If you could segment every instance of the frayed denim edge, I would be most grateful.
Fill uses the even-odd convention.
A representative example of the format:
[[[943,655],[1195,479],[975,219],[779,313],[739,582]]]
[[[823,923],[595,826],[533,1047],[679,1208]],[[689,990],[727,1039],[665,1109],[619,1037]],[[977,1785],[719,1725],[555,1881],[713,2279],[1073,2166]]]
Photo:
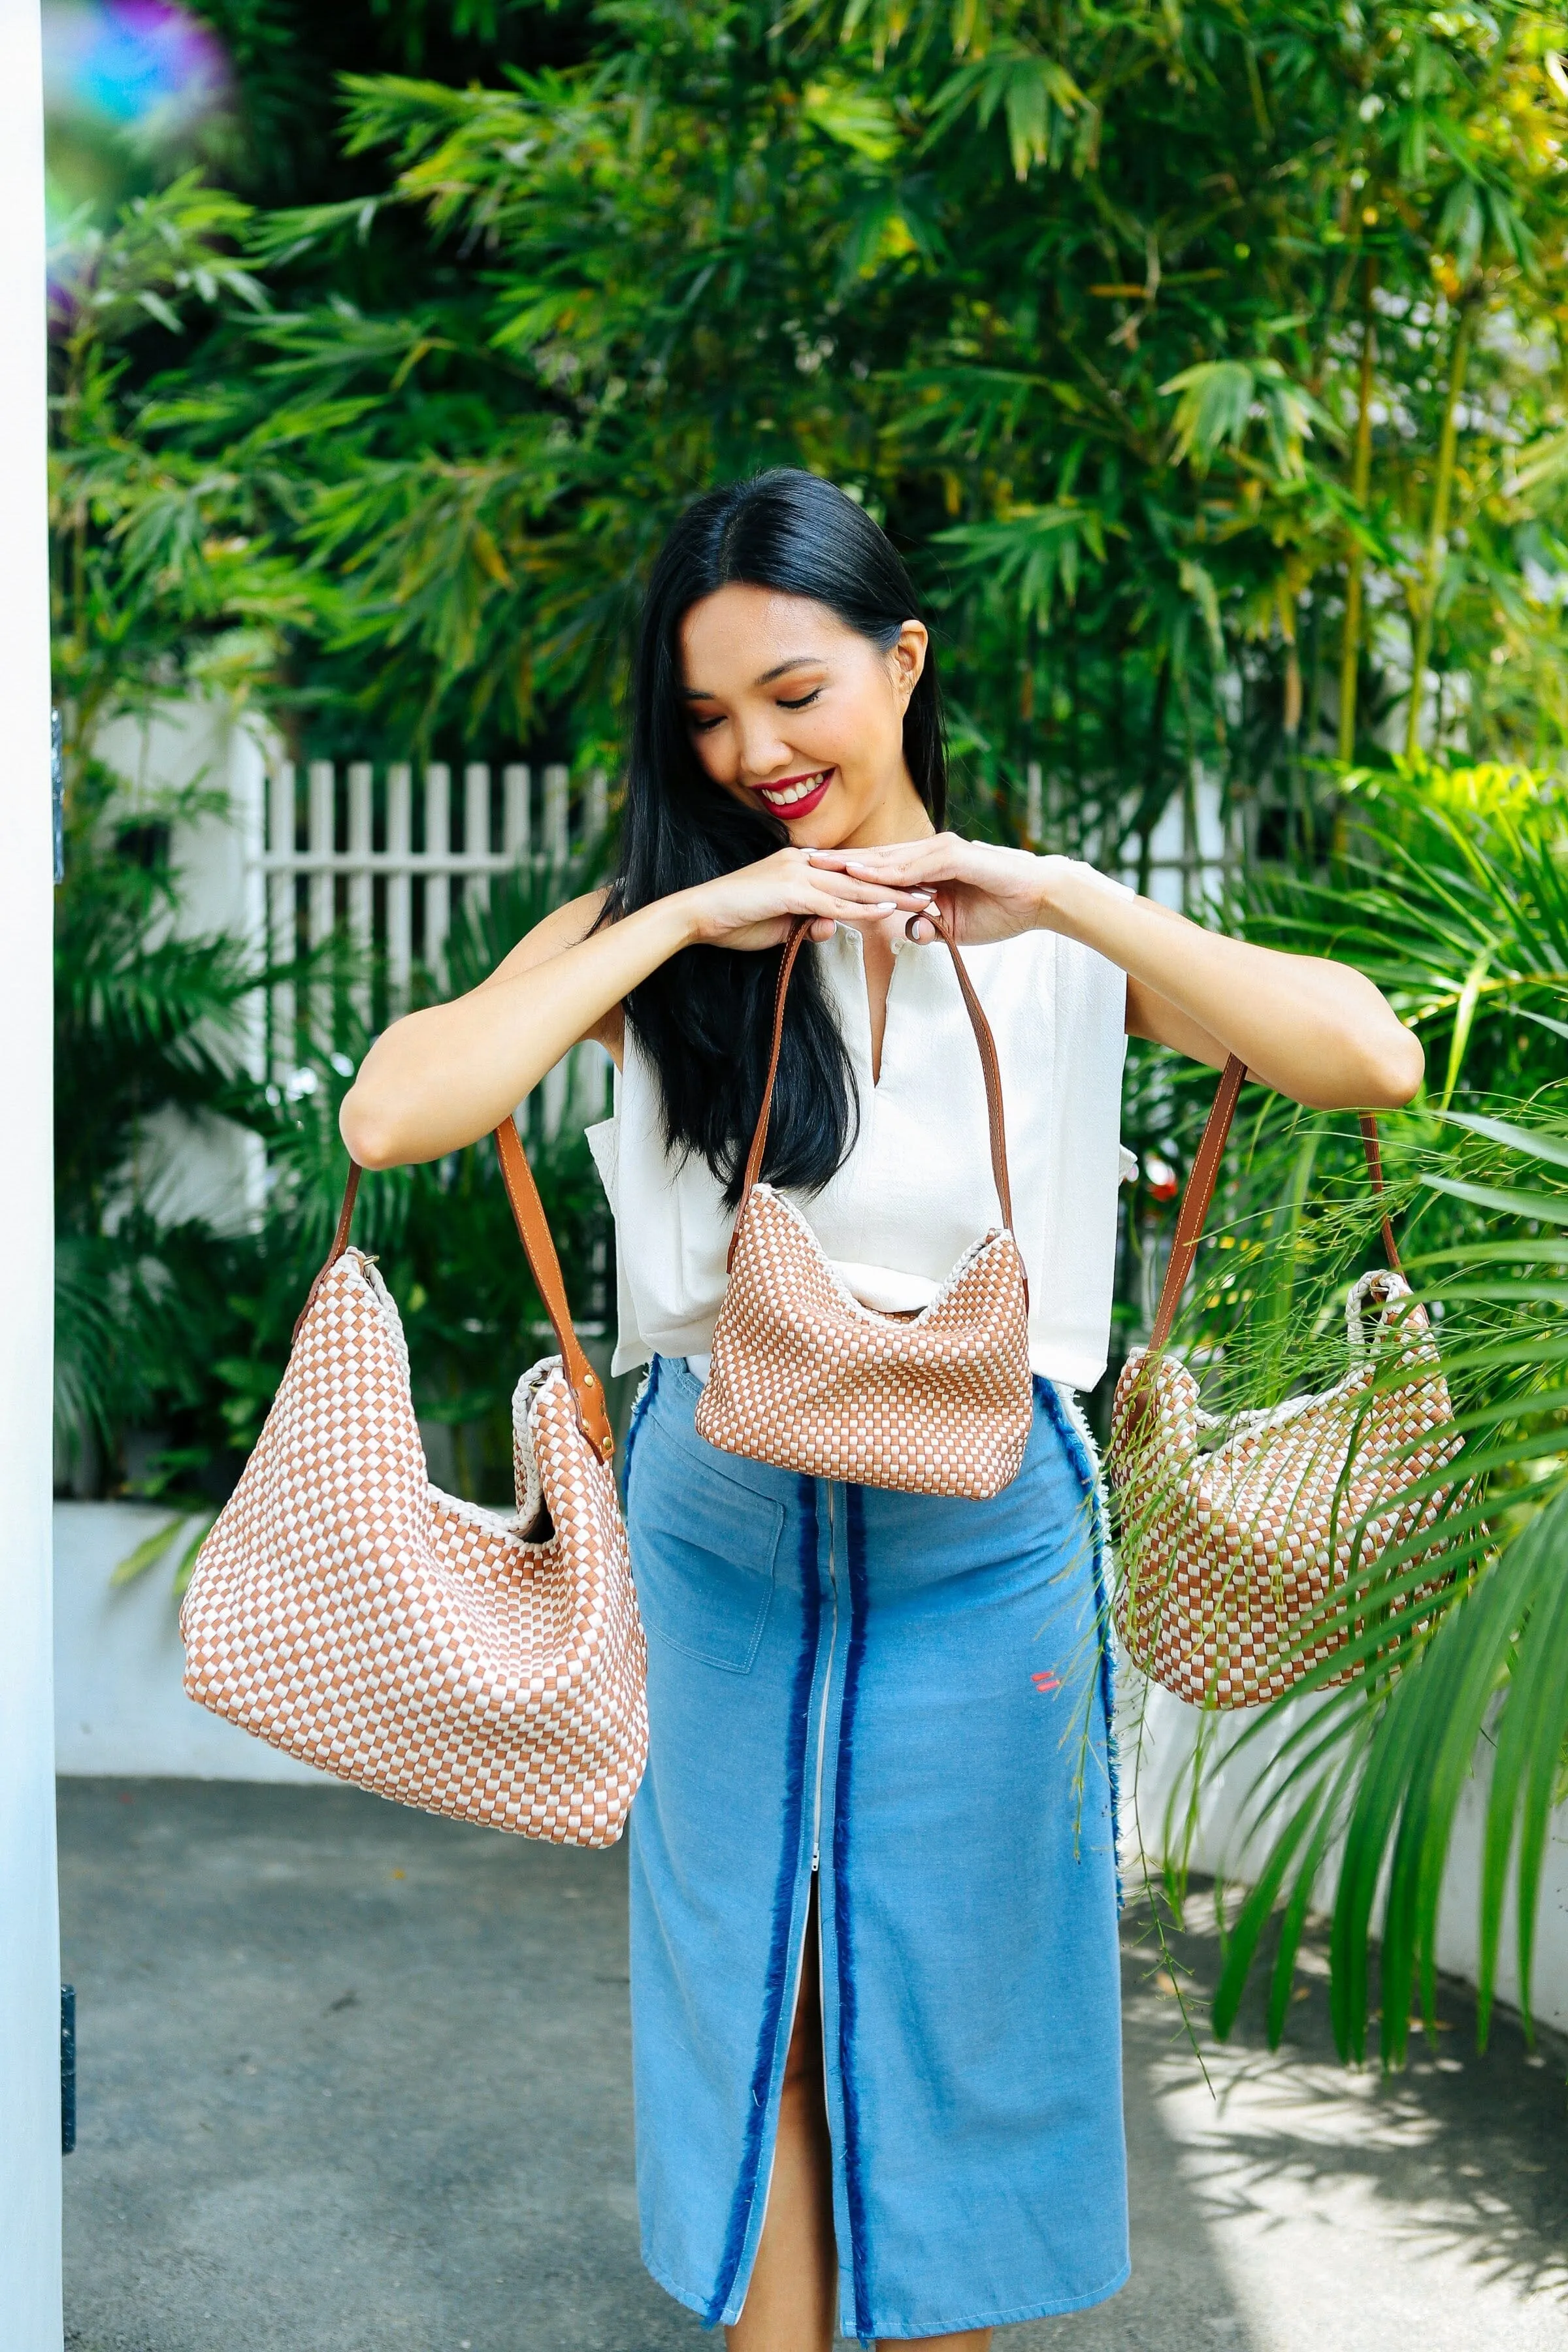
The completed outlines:
[[[845,2180],[850,2226],[850,2267],[857,2333],[861,2343],[871,2342],[868,2237],[861,2126],[855,2072],[856,1992],[853,1916],[849,1878],[850,1822],[854,1725],[866,1642],[867,1581],[863,1489],[853,1484],[846,1486],[846,1552],[849,1604],[849,1620],[834,1796],[834,1893],[838,1983],[839,2066],[845,2136]]]
[[[820,1635],[820,1589],[817,1561],[818,1529],[816,1482],[804,1476],[798,1481],[802,1516],[799,1552],[804,1603],[803,1632],[791,1695],[780,1856],[775,1879],[761,2024],[755,2052],[741,2169],[732,2200],[715,2290],[701,2315],[710,2328],[740,2315],[728,2310],[746,2248],[759,2182],[786,1987],[792,1965],[791,1927],[800,1865],[810,1704]]]
[[[1097,1452],[1090,1433],[1074,1398],[1064,1394],[1058,1384],[1037,1374],[1033,1384],[1084,1488],[1093,1524],[1093,1570],[1101,1691],[1105,1718],[1117,1909],[1119,1916],[1124,1907],[1119,1758],[1115,1713],[1114,1633],[1110,1595],[1110,1554],[1107,1537],[1108,1513]]]

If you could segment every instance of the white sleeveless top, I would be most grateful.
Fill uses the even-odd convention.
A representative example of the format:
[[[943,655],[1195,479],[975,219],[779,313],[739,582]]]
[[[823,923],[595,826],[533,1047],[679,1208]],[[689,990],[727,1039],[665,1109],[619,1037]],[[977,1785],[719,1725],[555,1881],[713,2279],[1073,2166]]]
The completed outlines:
[[[963,951],[995,1038],[1003,1087],[1015,1234],[1029,1278],[1031,1367],[1037,1373],[1081,1390],[1093,1387],[1107,1366],[1120,1181],[1135,1170],[1118,1136],[1124,1053],[1125,973],[1094,951],[1057,933],[1039,931]],[[897,940],[879,1080],[874,1083],[863,942],[858,929],[841,927],[828,942],[803,950],[816,955],[837,1015],[859,1096],[859,1133],[847,1160],[819,1193],[789,1193],[849,1288],[867,1305],[890,1311],[927,1305],[965,1251],[1001,1221],[989,1152],[987,1110],[979,1052],[946,948]],[[588,1140],[616,1222],[619,1334],[613,1369],[619,1374],[659,1353],[694,1358],[701,1373],[726,1284],[726,1252],[733,1219],[704,1160],[673,1158],[664,1144],[657,1074],[628,1028],[614,1118],[588,1129]]]

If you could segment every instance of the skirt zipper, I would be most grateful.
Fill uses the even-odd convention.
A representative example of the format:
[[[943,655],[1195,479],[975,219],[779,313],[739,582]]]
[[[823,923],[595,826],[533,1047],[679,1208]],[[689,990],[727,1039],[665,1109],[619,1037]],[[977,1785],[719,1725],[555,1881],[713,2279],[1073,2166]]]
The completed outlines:
[[[832,1602],[829,1647],[817,1730],[811,1872],[816,1874],[819,1865],[821,1816],[826,1728],[837,1628],[837,1596],[836,1558],[834,1486],[827,1482],[827,1507],[829,1543],[829,1571]]]

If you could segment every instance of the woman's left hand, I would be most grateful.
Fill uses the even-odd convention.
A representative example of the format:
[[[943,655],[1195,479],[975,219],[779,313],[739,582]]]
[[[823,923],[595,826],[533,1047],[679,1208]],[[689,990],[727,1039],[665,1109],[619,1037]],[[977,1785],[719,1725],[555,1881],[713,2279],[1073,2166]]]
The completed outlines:
[[[948,831],[917,841],[855,850],[813,849],[807,853],[814,864],[898,890],[930,890],[959,945],[998,941],[1042,926],[1048,866],[1067,861],[1037,856],[1026,851],[972,842]],[[908,937],[921,944],[935,938],[934,926],[917,914],[908,919]]]

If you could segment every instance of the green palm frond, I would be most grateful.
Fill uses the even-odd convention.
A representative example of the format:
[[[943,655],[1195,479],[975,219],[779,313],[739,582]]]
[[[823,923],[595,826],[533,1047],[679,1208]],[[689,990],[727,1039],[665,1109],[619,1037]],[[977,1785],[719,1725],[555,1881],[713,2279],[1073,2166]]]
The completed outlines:
[[[1518,1986],[1528,2024],[1543,1859],[1554,1809],[1568,1790],[1568,1119],[1555,1016],[1540,1008],[1561,998],[1568,939],[1560,929],[1568,825],[1562,802],[1524,780],[1430,772],[1386,780],[1363,823],[1363,841],[1336,888],[1281,881],[1253,885],[1254,935],[1348,954],[1388,988],[1424,1036],[1445,1100],[1383,1122],[1407,1272],[1434,1318],[1464,1446],[1465,1487],[1438,1526],[1432,1558],[1385,1556],[1377,1568],[1379,1621],[1358,1682],[1326,1690],[1333,1661],[1248,1724],[1224,1754],[1255,1777],[1228,1871],[1247,1883],[1230,1916],[1215,2024],[1226,2032],[1270,1937],[1268,2031],[1283,2032],[1296,1957],[1310,1910],[1331,1909],[1331,2011],[1341,2053],[1360,2059],[1375,2008],[1384,2063],[1404,2060],[1413,2015],[1435,2015],[1439,1906],[1461,1803],[1474,1786],[1484,1808],[1479,2032],[1489,2030],[1508,1905],[1516,1906]],[[1257,1402],[1272,1393],[1266,1281],[1215,1273],[1216,1249],[1193,1309],[1222,1389]],[[1288,1251],[1297,1366],[1353,1255],[1355,1222],[1321,1201],[1294,1223]],[[1273,1104],[1254,1124],[1248,1164],[1233,1177],[1232,1264],[1248,1267],[1248,1218],[1290,1198],[1293,1138],[1304,1116]],[[1494,985],[1466,991],[1484,940]],[[1365,1590],[1345,1596],[1347,1624],[1368,1604]]]

